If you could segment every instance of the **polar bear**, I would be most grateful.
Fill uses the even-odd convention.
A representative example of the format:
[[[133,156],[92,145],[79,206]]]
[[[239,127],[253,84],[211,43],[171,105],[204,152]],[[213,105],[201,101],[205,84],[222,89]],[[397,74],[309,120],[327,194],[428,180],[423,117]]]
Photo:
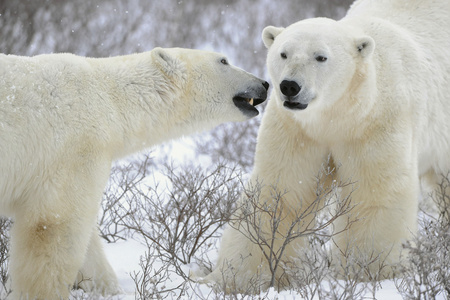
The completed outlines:
[[[98,59],[80,57],[70,54],[55,54],[26,57],[0,54],[0,212],[15,219],[11,234],[10,271],[12,279],[13,299],[65,299],[78,274],[89,281],[83,283],[85,288],[94,287],[103,293],[113,293],[119,290],[116,278],[104,255],[96,229],[96,217],[113,160],[161,142],[200,130],[205,130],[224,122],[246,120],[259,114],[254,106],[266,100],[268,83],[230,64],[223,55],[212,52],[176,48],[170,49],[157,48],[146,53]]]
[[[244,292],[256,286],[252,279],[259,278],[263,284],[284,287],[290,280],[280,265],[271,284],[269,257],[264,257],[265,246],[252,241],[248,236],[259,234],[273,244],[274,253],[279,253],[284,237],[295,215],[311,208],[316,198],[316,177],[330,156],[335,165],[340,165],[335,174],[337,180],[356,182],[351,196],[353,209],[349,215],[351,226],[335,236],[333,254],[353,252],[377,258],[386,265],[397,264],[401,259],[403,242],[411,238],[416,231],[416,219],[421,177],[438,179],[441,174],[447,174],[450,168],[450,2],[446,0],[360,0],[355,2],[345,17],[338,21],[322,18],[306,19],[284,28],[269,26],[263,30],[262,39],[268,50],[267,67],[274,88],[259,130],[253,171],[249,183],[249,187],[262,186],[258,200],[261,206],[272,203],[274,195],[282,195],[279,210],[283,212],[281,230],[271,238],[271,222],[262,215],[258,232],[242,222],[245,209],[239,210],[236,217],[241,223],[234,221],[224,230],[216,268],[204,280],[220,282],[220,286]],[[283,249],[284,264],[299,255],[299,250],[307,248],[306,238],[300,237]],[[349,220],[340,217],[333,226],[336,233],[346,228]],[[313,224],[312,213],[300,225]],[[245,193],[239,201],[243,206],[250,201]],[[392,276],[388,267],[381,276]],[[350,194],[351,190],[344,187],[342,195]],[[372,268],[376,273],[378,265],[374,264]]]

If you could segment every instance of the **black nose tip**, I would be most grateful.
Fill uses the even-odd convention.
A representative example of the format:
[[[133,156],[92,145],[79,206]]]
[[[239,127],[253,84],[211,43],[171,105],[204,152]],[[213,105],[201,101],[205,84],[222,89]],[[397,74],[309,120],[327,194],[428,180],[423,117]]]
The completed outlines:
[[[270,89],[269,88],[269,83],[266,81],[262,83],[266,90]]]
[[[282,93],[286,96],[294,96],[298,94],[302,88],[294,81],[283,80],[280,85],[280,89]]]

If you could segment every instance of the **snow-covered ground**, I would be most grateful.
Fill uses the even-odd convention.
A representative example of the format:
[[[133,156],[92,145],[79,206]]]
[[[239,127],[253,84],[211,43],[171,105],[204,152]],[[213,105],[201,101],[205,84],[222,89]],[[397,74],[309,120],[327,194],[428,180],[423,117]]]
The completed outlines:
[[[128,240],[110,244],[104,244],[108,258],[112,265],[119,279],[120,284],[124,292],[115,299],[119,299],[128,300],[135,299],[135,285],[130,275],[141,270],[139,266],[139,262],[140,256],[145,254],[146,247],[133,240]],[[368,292],[363,299],[394,300],[399,300],[403,299],[392,280],[385,280],[379,283],[379,287],[374,298],[372,294]],[[299,295],[293,291],[289,290],[278,292],[272,289],[265,293],[260,294],[263,299],[302,299]],[[210,288],[205,285],[201,285],[197,287],[203,295],[207,295],[211,293]],[[180,278],[172,278],[173,282],[170,284],[174,286],[181,284],[184,279]],[[192,293],[185,296],[179,299],[189,299],[193,300]],[[436,300],[445,300],[444,296],[440,295]]]
[[[135,285],[130,275],[141,270],[139,264],[140,256],[145,254],[146,247],[134,240],[129,240],[127,241],[120,241],[115,243],[109,244],[105,242],[104,246],[109,260],[113,267],[119,279],[120,284],[124,292],[123,294],[118,296],[117,299],[121,299],[128,300],[135,299]],[[380,283],[380,288],[376,294],[376,299],[385,300],[383,299],[390,300],[402,299],[401,295],[398,292],[393,281],[389,280],[385,280]],[[299,295],[292,291],[287,290],[287,291],[278,292],[271,290],[261,295],[267,299],[301,299]],[[199,287],[202,291],[202,295],[207,295],[211,292],[205,284]],[[175,285],[181,284],[183,279],[181,278],[172,278],[175,282],[171,283]],[[365,299],[373,299],[373,295],[367,294]],[[192,293],[184,298],[187,299],[192,299]],[[444,300],[443,296],[442,298],[437,298]]]
[[[145,255],[146,247],[139,243],[133,240],[128,240],[110,244],[105,243],[105,248],[108,258],[112,265],[119,279],[120,285],[124,291],[122,295],[117,296],[117,299],[121,299],[128,300],[135,299],[135,287],[134,282],[131,277],[132,273],[141,271],[139,264],[140,255]],[[376,294],[376,299],[385,300],[401,300],[402,298],[392,280],[385,280],[380,283],[380,288]],[[287,291],[278,292],[271,290],[261,295],[267,299],[301,299],[299,295],[292,291],[287,290]],[[207,295],[211,292],[205,284],[199,287],[203,291],[202,294]],[[181,284],[183,279],[180,277],[177,283],[175,278],[173,283],[174,285]],[[369,294],[365,295],[366,299],[373,299],[373,295]],[[192,299],[192,293],[184,298],[187,299]],[[442,296],[440,299],[445,300]]]

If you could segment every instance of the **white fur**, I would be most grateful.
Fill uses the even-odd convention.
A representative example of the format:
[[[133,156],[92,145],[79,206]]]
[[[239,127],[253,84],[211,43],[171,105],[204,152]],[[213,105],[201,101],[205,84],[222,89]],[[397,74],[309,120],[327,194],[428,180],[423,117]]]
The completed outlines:
[[[205,130],[226,121],[242,121],[249,118],[235,106],[232,99],[238,93],[256,92],[260,98],[265,98],[266,88],[263,81],[240,69],[224,63],[220,54],[195,50],[157,48],[150,52],[120,57],[93,59],[67,54],[55,54],[26,57],[0,55],[0,213],[13,217],[15,221],[11,234],[11,268],[13,299],[58,299],[67,297],[69,289],[77,279],[89,279],[79,285],[86,289],[95,289],[104,293],[116,293],[119,289],[116,277],[106,260],[96,229],[96,217],[112,161],[123,156],[164,141],[199,130]]]
[[[450,171],[450,2],[446,0],[360,0],[355,3],[346,17],[339,21],[322,18],[304,20],[285,28],[267,27],[263,33],[263,40],[268,49],[267,65],[274,88],[259,132],[254,169],[249,184],[258,180],[264,183],[259,202],[268,201],[271,197],[271,186],[276,185],[280,191],[288,190],[283,199],[285,212],[308,206],[315,198],[316,176],[330,153],[335,163],[341,165],[337,172],[337,180],[356,180],[356,191],[352,193],[353,204],[357,204],[350,217],[360,219],[345,232],[336,236],[334,240],[339,250],[359,251],[364,255],[380,254],[387,264],[400,262],[401,243],[411,238],[416,231],[417,203],[420,191],[419,178],[425,174],[435,178]],[[250,286],[248,279],[256,274],[269,275],[267,262],[259,248],[253,244],[241,233],[230,227],[225,230],[219,254],[218,265],[207,279],[223,283],[224,278],[232,278],[238,290],[245,291]],[[297,81],[303,88],[294,100],[308,106],[302,110],[292,110],[282,106],[285,99],[279,84],[284,80]],[[299,254],[294,250],[306,246],[305,240],[299,238],[287,248],[284,256],[286,260]],[[347,220],[343,218],[334,225],[337,231],[343,228]],[[288,284],[279,278],[283,272],[279,270],[277,286]],[[325,63],[316,61],[317,55],[327,56]],[[268,220],[262,222],[262,232],[268,229]],[[289,225],[292,220],[287,212],[284,224]],[[351,191],[343,189],[343,196]],[[244,195],[240,201],[247,201]]]

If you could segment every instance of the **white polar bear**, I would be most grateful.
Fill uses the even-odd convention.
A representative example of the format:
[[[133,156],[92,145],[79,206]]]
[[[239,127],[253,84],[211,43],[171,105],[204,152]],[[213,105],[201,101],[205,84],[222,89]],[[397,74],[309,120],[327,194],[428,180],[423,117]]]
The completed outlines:
[[[419,178],[424,176],[438,178],[440,174],[447,174],[450,166],[450,0],[360,0],[353,5],[346,17],[339,21],[321,18],[303,20],[286,28],[266,27],[261,35],[268,50],[267,65],[274,88],[259,131],[254,167],[249,186],[255,186],[257,181],[263,184],[259,201],[261,205],[272,201],[275,186],[284,193],[281,204],[284,214],[283,224],[288,227],[293,219],[294,211],[305,209],[316,199],[316,177],[329,155],[341,166],[336,172],[337,180],[356,180],[356,189],[352,195],[352,204],[356,205],[349,216],[359,220],[343,233],[336,236],[334,253],[349,250],[370,256],[379,254],[386,265],[400,262],[401,244],[412,237],[416,230],[416,218],[420,186]],[[255,286],[250,279],[271,277],[267,260],[259,246],[245,237],[251,234],[242,224],[233,223],[224,232],[216,268],[205,280],[220,282],[220,286],[228,286],[244,292]],[[306,238],[298,238],[286,248],[283,256],[286,260],[299,255],[297,249],[306,248]],[[280,266],[276,275],[276,286],[287,285],[289,280]],[[271,233],[269,220],[263,219],[258,234],[265,235]],[[274,252],[278,251],[283,238],[284,228],[274,239]],[[347,219],[343,217],[333,225],[337,233],[347,225]],[[240,201],[245,204],[248,200],[244,194]],[[304,219],[303,225],[315,221]],[[343,196],[351,192],[343,189]],[[270,242],[271,236],[264,236]]]
[[[103,293],[118,292],[117,279],[105,258],[98,235],[95,229],[97,213],[113,160],[161,142],[200,130],[205,130],[227,121],[243,121],[259,114],[254,106],[264,101],[267,95],[268,83],[229,64],[223,55],[197,50],[157,48],[146,53],[117,57],[96,59],[80,57],[69,54],[55,54],[25,57],[0,54],[0,213],[13,217],[15,221],[11,234],[11,268],[13,299],[65,299],[78,274],[89,281],[83,283],[85,288],[94,287]]]

